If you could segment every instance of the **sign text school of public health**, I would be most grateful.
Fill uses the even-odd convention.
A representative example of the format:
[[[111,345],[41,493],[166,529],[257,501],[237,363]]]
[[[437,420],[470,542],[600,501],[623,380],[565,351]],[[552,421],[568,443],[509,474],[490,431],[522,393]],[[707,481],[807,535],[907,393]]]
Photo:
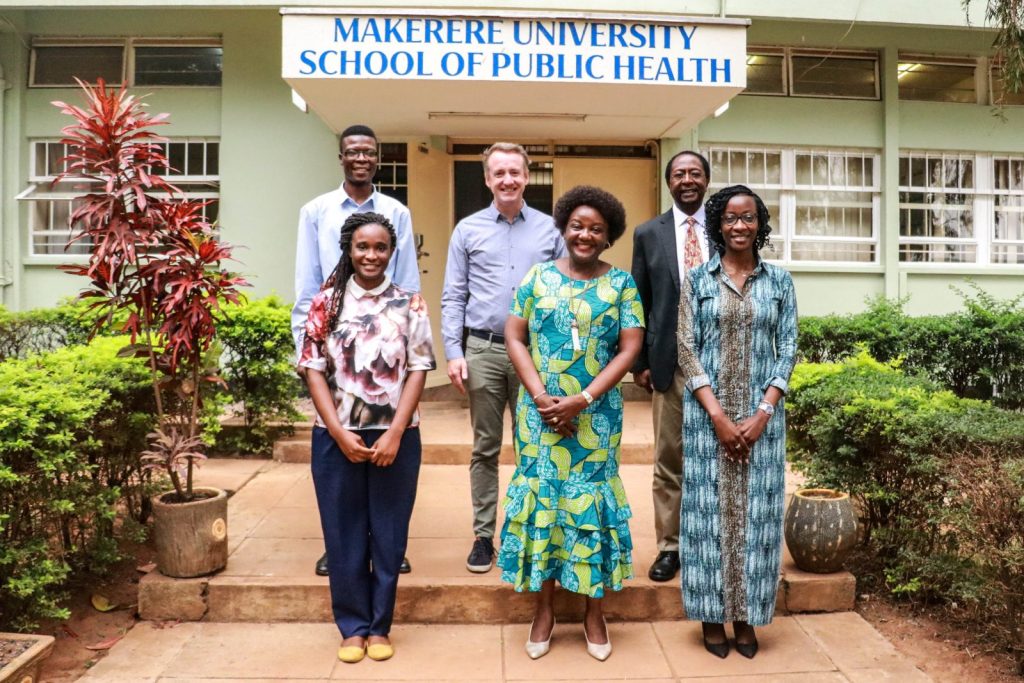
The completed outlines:
[[[283,77],[288,78],[475,80],[491,81],[680,84],[741,87],[745,85],[745,32],[744,27],[584,19],[549,19],[484,17],[292,15],[285,17]]]

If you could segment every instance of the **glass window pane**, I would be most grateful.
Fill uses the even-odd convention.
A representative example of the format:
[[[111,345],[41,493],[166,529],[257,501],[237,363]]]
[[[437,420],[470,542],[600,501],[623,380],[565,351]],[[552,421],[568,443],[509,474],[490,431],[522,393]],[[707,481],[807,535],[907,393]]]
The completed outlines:
[[[766,153],[766,180],[768,184],[781,184],[781,153]]]
[[[792,243],[792,257],[794,261],[864,262],[869,263],[874,261],[875,255],[875,245],[870,243],[837,242],[827,241],[802,241]]]
[[[820,56],[794,56],[792,58],[792,92],[796,95],[810,95],[876,99],[876,66],[877,60]]]
[[[206,171],[208,175],[219,176],[219,142],[208,142],[206,145]]]
[[[161,46],[157,47],[135,47],[135,68],[134,85],[201,86],[220,86],[222,79],[222,47],[206,46]]]
[[[187,159],[185,171],[186,175],[205,175],[204,152],[204,144],[197,142],[191,142],[187,144]]]
[[[170,167],[170,174],[175,175],[181,175],[185,173],[186,165],[186,143],[180,142],[172,142],[168,144],[167,156]]]
[[[1005,84],[1002,75],[1002,69],[997,65],[993,65],[991,72],[991,103],[995,105],[1024,105],[1024,91],[1016,93],[1011,93],[1005,90]]]
[[[785,94],[783,78],[783,69],[784,57],[780,55],[748,54],[746,61],[747,86],[744,94]]]
[[[120,46],[53,46],[33,48],[35,59],[32,85],[52,85],[75,86],[75,78],[94,83],[99,77],[111,84],[120,84],[123,79],[123,62],[124,48]]]
[[[796,183],[799,185],[808,185],[812,184],[811,177],[811,155],[804,153],[796,153]]]
[[[903,100],[972,103],[977,103],[975,84],[975,66],[968,65],[934,64],[913,62],[899,62],[898,69],[899,99]]]

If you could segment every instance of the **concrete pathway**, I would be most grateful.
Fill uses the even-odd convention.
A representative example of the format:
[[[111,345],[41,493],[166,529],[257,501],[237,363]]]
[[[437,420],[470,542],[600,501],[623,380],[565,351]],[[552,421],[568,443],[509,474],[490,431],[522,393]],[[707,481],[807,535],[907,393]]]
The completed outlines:
[[[334,657],[340,637],[332,624],[185,623],[160,625],[145,622],[137,626],[82,678],[81,683],[147,683],[289,681],[304,682],[336,680],[373,681],[586,681],[636,680],[640,681],[822,683],[897,681],[907,683],[930,680],[855,612],[779,617],[770,626],[759,629],[760,653],[751,661],[734,652],[722,661],[702,650],[699,624],[688,622],[609,623],[614,652],[604,664],[587,656],[580,623],[557,625],[550,654],[536,661],[529,660],[522,648],[529,630],[526,624],[500,625],[396,625],[392,633],[397,655],[390,661],[343,664]]]

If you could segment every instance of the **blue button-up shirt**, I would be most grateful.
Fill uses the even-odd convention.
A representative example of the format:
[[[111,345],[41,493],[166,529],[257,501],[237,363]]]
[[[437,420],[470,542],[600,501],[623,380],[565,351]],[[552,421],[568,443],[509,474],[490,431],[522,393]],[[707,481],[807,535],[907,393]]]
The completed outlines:
[[[341,228],[347,218],[355,213],[368,212],[380,213],[392,223],[396,232],[397,246],[385,272],[397,286],[413,292],[420,292],[420,279],[410,212],[402,203],[375,190],[363,204],[357,204],[342,187],[317,197],[301,208],[299,220],[295,276],[295,304],[292,311],[291,324],[297,356],[301,349],[305,323],[311,300],[319,291],[323,283],[336,267],[341,255],[339,243]]]
[[[565,244],[551,217],[524,204],[516,218],[510,224],[493,204],[459,222],[450,240],[442,299],[442,333],[447,360],[463,358],[462,340],[464,327],[502,334],[516,289],[533,265],[566,255]]]

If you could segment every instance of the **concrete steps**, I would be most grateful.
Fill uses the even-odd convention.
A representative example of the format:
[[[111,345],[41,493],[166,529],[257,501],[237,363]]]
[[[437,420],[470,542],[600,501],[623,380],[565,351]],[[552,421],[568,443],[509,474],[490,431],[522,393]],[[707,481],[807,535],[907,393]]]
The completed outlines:
[[[420,404],[423,465],[453,465],[469,463],[472,449],[472,430],[470,425],[468,408],[460,401],[429,401]],[[651,464],[653,450],[653,433],[651,424],[650,401],[626,401],[625,406],[620,460],[624,464]],[[308,463],[310,459],[310,443],[313,424],[312,420],[295,425],[295,435],[275,442],[273,460],[285,463]],[[510,417],[506,415],[502,450],[500,460],[502,464],[514,464],[514,454],[511,437]]]
[[[215,576],[186,580],[169,579],[153,571],[140,582],[139,609],[143,619],[227,622],[310,622],[331,620],[328,580],[314,575],[312,569],[323,548],[309,466],[250,460],[212,460],[200,471],[199,482],[235,491],[229,502],[229,563],[225,570]],[[534,596],[517,593],[501,581],[497,569],[483,575],[470,574],[463,566],[472,541],[468,474],[464,466],[426,465],[422,470],[408,553],[414,571],[400,579],[396,616],[397,622],[489,624],[530,621]],[[674,620],[683,618],[678,582],[659,584],[646,579],[646,570],[656,554],[650,486],[652,469],[647,465],[623,465],[622,476],[634,514],[632,521],[635,578],[626,582],[624,591],[607,596],[605,604],[609,618],[618,621]],[[853,576],[845,572],[821,576],[799,572],[785,553],[777,609],[778,613],[852,610],[855,588]],[[578,620],[582,616],[583,599],[560,591],[557,607],[560,621]],[[501,467],[501,488],[506,485],[513,467]],[[787,488],[796,488],[797,480],[789,476]]]

